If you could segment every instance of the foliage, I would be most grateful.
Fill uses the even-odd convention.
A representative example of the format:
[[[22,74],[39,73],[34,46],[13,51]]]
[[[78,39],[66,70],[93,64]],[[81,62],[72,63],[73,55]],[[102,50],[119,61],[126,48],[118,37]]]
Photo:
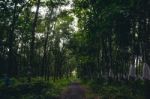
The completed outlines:
[[[4,83],[3,85],[3,81],[1,80],[2,83],[0,85],[0,97],[3,99],[36,99],[34,98],[39,99],[58,99],[61,93],[65,86],[67,86],[69,84],[70,80],[68,80],[64,79],[53,82],[48,81],[38,80],[38,78],[34,78],[31,83],[25,82],[22,80],[13,79],[14,84],[13,82],[10,86],[6,87]],[[24,80],[26,81],[25,77]]]
[[[114,81],[110,83],[107,83],[103,82],[103,84],[100,80],[100,84],[98,81],[92,81],[87,84],[87,85],[91,86],[91,89],[94,94],[95,92],[94,96],[98,96],[102,99],[136,99],[134,98],[140,99],[144,99],[144,87],[143,82],[139,81],[131,82],[129,81],[125,83],[124,82],[122,83]]]

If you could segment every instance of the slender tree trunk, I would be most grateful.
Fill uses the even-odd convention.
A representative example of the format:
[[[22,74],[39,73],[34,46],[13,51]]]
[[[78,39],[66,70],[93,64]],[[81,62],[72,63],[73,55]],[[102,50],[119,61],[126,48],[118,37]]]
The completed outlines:
[[[46,56],[47,50],[47,46],[49,33],[50,31],[49,32],[50,29],[49,24],[48,24],[46,36],[44,43],[44,51],[42,61],[42,65],[41,76],[44,76],[45,75],[44,71],[45,73],[45,66],[47,58],[47,54]]]
[[[35,32],[37,23],[39,10],[40,4],[40,0],[37,0],[37,6],[34,19],[33,22],[31,33],[31,37],[30,48],[30,60],[29,64],[30,62],[28,69],[28,80],[30,83],[31,79],[31,69],[33,73],[34,63],[35,59],[34,61],[35,49]]]
[[[13,51],[15,37],[14,32],[16,24],[17,18],[16,14],[17,10],[17,3],[15,3],[14,7],[13,16],[12,23],[10,27],[9,36],[9,48],[8,61],[7,74],[10,76],[12,76],[16,74],[17,70],[17,69],[14,63],[14,57],[15,59],[14,54],[14,49]]]
[[[47,46],[49,39],[49,35],[52,31],[52,29],[54,25],[54,24],[50,26],[50,22],[52,17],[53,9],[51,9],[50,12],[51,12],[49,16],[48,24],[46,24],[47,26],[45,38],[43,49],[44,50],[43,55],[42,62],[41,75],[41,76],[45,76],[45,79],[48,74],[46,73],[48,73],[47,70],[46,65],[48,68],[49,65],[47,63],[48,56],[47,55],[48,51],[47,53]]]

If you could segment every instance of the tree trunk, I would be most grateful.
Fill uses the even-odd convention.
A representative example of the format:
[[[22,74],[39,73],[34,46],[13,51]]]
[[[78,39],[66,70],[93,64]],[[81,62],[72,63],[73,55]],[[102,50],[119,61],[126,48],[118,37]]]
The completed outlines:
[[[28,80],[30,83],[31,77],[31,70],[33,70],[34,62],[35,48],[35,32],[38,18],[38,14],[40,5],[40,0],[37,0],[37,6],[34,19],[31,32],[31,36],[30,49],[30,60],[29,64],[30,62],[28,69]]]
[[[15,39],[14,32],[15,28],[17,19],[16,15],[17,9],[17,3],[15,3],[14,8],[13,15],[12,24],[10,25],[9,38],[9,42],[8,40],[9,44],[9,47],[8,60],[7,74],[10,76],[14,76],[16,74],[17,70],[17,68],[14,63],[14,57],[15,59],[14,54],[14,50],[13,49],[14,45],[14,41]]]

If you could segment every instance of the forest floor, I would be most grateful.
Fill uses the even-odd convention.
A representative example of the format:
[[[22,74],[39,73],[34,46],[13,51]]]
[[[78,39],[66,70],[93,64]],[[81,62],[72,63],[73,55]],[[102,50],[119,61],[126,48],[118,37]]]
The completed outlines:
[[[32,82],[28,83],[26,79],[22,78],[18,79],[13,78],[12,80],[11,78],[11,83],[9,86],[5,86],[4,81],[2,80],[0,80],[0,99],[59,99],[60,95],[65,88],[72,82],[72,79],[64,79],[53,81],[44,81],[40,79],[34,78],[33,77]],[[102,81],[80,81],[82,86],[87,89],[86,93],[87,99],[144,99],[143,86],[143,82],[141,81],[131,82],[125,83],[119,82],[105,83],[107,82],[102,83]]]

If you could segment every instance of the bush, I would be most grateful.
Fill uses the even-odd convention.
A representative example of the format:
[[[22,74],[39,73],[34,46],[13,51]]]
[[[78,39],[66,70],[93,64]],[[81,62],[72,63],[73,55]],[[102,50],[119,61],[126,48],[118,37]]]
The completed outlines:
[[[57,90],[53,84],[53,83],[41,81],[39,80],[29,83],[25,82],[26,83],[21,82],[23,83],[20,82],[16,84],[16,83],[8,87],[3,84],[0,85],[0,95],[1,99],[57,99],[59,95],[58,94],[56,91]]]
[[[101,81],[104,83],[98,83],[101,82],[96,80],[94,81],[90,81],[89,86],[91,86],[92,92],[96,93],[98,97],[99,95],[100,97],[100,99],[145,99],[143,98],[144,96],[143,91],[144,93],[143,86],[143,81],[139,81],[124,83],[119,82],[113,83],[115,82],[109,83],[108,83]]]

